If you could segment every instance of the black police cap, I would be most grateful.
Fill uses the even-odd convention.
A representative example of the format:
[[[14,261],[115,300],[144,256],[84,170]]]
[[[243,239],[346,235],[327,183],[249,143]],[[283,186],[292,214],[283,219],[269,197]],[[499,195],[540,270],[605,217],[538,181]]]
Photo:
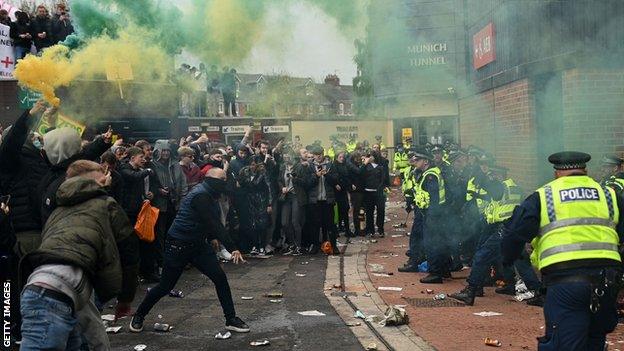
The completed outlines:
[[[448,156],[448,161],[452,163],[458,159],[463,156],[467,156],[467,152],[466,154],[463,150],[454,150],[450,152]]]
[[[601,163],[605,165],[609,165],[620,166],[624,161],[616,155],[604,155],[602,159],[601,158]]]
[[[586,168],[586,163],[592,158],[589,154],[581,152],[571,151],[566,151],[553,154],[548,157],[548,161],[553,164],[554,168],[558,170],[563,170],[582,169]]]
[[[433,158],[432,154],[425,148],[423,147],[412,148],[411,155],[412,153],[411,159],[425,159],[432,160]]]

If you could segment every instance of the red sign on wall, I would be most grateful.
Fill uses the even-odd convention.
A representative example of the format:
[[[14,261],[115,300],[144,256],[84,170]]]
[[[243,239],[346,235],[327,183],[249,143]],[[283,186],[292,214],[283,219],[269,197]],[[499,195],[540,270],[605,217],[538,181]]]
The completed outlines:
[[[494,24],[490,22],[487,26],[482,29],[473,36],[473,65],[476,70],[486,65],[491,62],[495,61],[496,57]]]

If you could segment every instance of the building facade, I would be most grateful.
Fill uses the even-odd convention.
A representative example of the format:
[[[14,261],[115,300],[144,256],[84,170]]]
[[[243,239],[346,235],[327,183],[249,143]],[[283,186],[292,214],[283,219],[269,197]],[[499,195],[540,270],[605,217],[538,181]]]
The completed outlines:
[[[414,119],[414,135],[426,135],[416,140],[421,143],[437,134],[427,129],[427,120],[438,119],[441,125],[446,121],[451,124],[454,110],[456,135],[449,131],[444,138],[459,142],[464,146],[477,145],[493,153],[500,164],[510,169],[510,173],[524,188],[531,189],[552,177],[552,171],[545,159],[550,153],[562,150],[576,150],[588,152],[598,161],[604,153],[612,153],[624,150],[624,62],[621,58],[624,51],[623,2],[618,0],[589,1],[583,0],[518,1],[512,0],[443,0],[434,2],[418,0],[394,0],[372,3],[382,6],[392,4],[407,16],[401,29],[412,28],[412,45],[396,45],[396,52],[403,50],[402,70],[386,71],[378,70],[380,76],[375,78],[375,95],[385,101],[387,116],[395,121],[395,136],[405,125],[400,119]],[[403,89],[402,77],[409,77],[412,89]],[[401,103],[403,95],[414,97],[415,103]],[[413,66],[417,71],[410,77],[403,72]],[[387,51],[386,47],[378,56],[381,62]],[[406,112],[395,112],[394,103]],[[395,82],[393,89],[388,89],[388,81]],[[599,162],[591,161],[590,172]],[[387,37],[376,31],[379,40]],[[420,101],[419,96],[425,96],[429,102]],[[396,25],[391,25],[390,30],[397,30]]]

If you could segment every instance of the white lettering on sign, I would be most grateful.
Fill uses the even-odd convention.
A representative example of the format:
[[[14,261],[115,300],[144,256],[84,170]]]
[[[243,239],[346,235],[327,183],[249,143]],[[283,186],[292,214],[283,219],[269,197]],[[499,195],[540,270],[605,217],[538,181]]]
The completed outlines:
[[[442,56],[437,56],[439,57],[416,58],[410,59],[410,66],[414,67],[427,66],[439,65],[443,65],[447,64],[446,59],[446,58]]]
[[[247,126],[223,126],[222,128],[222,132],[225,134],[244,134],[246,130]]]
[[[580,187],[581,188],[576,188],[564,190],[559,190],[560,202],[577,201],[585,201],[587,200],[596,201],[600,200],[598,189],[594,188]]]
[[[289,131],[289,126],[287,125],[282,125],[278,126],[264,126],[262,127],[263,133],[288,133]]]
[[[189,126],[188,129],[189,132],[201,132],[202,130],[202,128],[198,126]]]
[[[218,126],[205,126],[204,128],[206,132],[218,132],[220,129],[220,127]]]
[[[427,44],[423,44],[408,46],[408,53],[411,54],[427,53],[436,52],[443,52],[447,51],[447,43],[425,43]]]

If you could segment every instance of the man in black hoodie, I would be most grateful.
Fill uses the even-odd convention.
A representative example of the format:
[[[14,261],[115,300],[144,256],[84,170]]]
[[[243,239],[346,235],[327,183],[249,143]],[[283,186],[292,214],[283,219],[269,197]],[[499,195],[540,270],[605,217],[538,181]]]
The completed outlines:
[[[31,26],[30,19],[27,13],[18,10],[15,14],[16,18],[15,22],[11,23],[10,36],[14,43],[15,48],[16,60],[24,58],[26,54],[30,52],[32,41]]]
[[[364,192],[364,202],[366,214],[366,234],[371,235],[375,233],[375,221],[376,223],[378,232],[380,236],[384,236],[385,205],[384,190],[386,183],[386,175],[387,169],[383,166],[380,153],[374,151],[369,154],[365,155],[363,160],[363,164],[360,168],[360,173],[363,178]],[[375,208],[376,210],[376,217],[374,220]]]
[[[220,220],[222,214],[217,200],[226,190],[226,172],[219,168],[213,168],[208,172],[205,180],[197,186],[183,199],[178,213],[168,233],[168,238],[165,249],[165,254],[162,278],[159,284],[150,290],[137,310],[130,324],[130,331],[135,332],[142,332],[145,317],[156,303],[173,289],[187,265],[191,263],[213,281],[226,319],[226,329],[238,332],[249,332],[249,328],[236,314],[227,277],[221,267],[215,253],[221,240],[228,247],[236,248],[235,244],[230,239]],[[232,252],[233,263],[244,262],[241,253],[237,249]]]
[[[53,33],[52,25],[52,21],[48,13],[47,8],[43,5],[38,5],[36,11],[36,16],[31,23],[31,33],[37,52],[41,52],[42,50],[55,44]]]

